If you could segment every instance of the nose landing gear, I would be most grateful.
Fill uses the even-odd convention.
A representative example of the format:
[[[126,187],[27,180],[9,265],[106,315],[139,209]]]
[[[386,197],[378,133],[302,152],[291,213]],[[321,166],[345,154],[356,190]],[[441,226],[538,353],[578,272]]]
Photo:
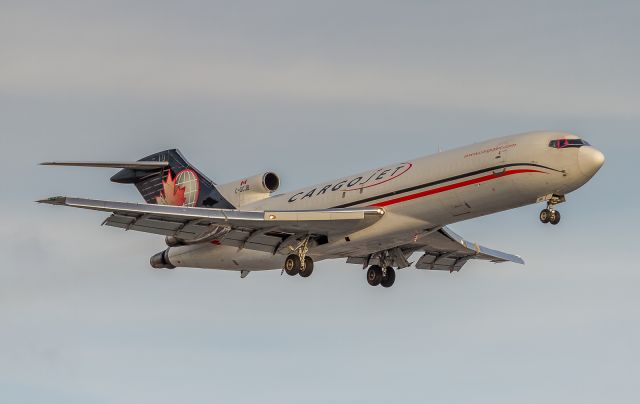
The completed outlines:
[[[550,223],[554,225],[560,224],[561,216],[560,212],[554,209],[547,208],[547,209],[542,210],[540,213],[540,221],[545,224]]]
[[[566,201],[565,196],[557,195],[550,195],[540,199],[539,201],[547,200],[547,208],[541,211],[539,217],[541,222],[545,224],[550,223],[554,225],[560,224],[561,216],[560,212],[555,209],[555,205],[562,203]]]

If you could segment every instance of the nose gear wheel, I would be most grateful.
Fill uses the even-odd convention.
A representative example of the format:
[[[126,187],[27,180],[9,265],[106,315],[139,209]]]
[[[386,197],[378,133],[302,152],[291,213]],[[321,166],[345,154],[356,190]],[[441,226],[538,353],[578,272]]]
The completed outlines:
[[[549,209],[545,209],[540,212],[540,221],[545,224],[549,223],[550,222],[551,212]]]

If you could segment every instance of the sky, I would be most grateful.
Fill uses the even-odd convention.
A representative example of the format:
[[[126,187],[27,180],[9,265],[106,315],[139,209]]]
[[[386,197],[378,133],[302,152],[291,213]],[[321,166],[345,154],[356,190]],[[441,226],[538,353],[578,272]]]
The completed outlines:
[[[0,164],[8,180],[0,196],[0,403],[138,403],[142,402],[309,403],[514,403],[638,403],[640,278],[636,256],[638,183],[632,163],[640,146],[640,5],[633,1],[257,1],[1,1],[0,9]],[[135,188],[108,182],[112,170],[39,167],[46,160],[132,160],[175,146],[195,165],[219,184],[273,169],[287,190],[494,137],[544,129],[577,132],[605,153],[608,161],[598,175],[559,207],[564,221],[557,228],[539,224],[537,205],[453,225],[465,238],[525,257],[527,266],[471,262],[458,274],[402,269],[392,289],[370,288],[360,267],[337,260],[319,262],[311,278],[280,276],[279,270],[254,273],[242,280],[236,272],[192,269],[152,270],[147,259],[165,247],[161,237],[100,227],[104,214],[34,204],[35,200],[54,194],[139,202]]]

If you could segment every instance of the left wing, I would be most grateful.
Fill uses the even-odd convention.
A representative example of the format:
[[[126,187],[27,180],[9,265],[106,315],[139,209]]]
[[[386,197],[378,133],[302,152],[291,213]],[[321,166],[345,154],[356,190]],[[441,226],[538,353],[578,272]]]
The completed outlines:
[[[333,234],[342,234],[354,232],[370,226],[384,216],[384,210],[379,208],[358,208],[294,211],[249,211],[131,203],[63,197],[56,197],[38,201],[42,203],[109,212],[112,214],[102,224],[121,228],[173,237],[186,243],[215,242],[222,244],[275,253],[287,246],[287,241],[294,242],[299,238],[308,236],[317,238],[319,244]]]

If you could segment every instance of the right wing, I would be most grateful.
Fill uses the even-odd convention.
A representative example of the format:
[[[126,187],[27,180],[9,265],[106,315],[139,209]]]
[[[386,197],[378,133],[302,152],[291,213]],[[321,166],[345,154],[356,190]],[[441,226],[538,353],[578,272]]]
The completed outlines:
[[[496,263],[511,262],[521,264],[525,263],[521,257],[482,246],[474,242],[467,241],[447,227],[443,227],[442,229],[427,236],[425,243],[420,249],[426,253],[416,262],[416,269],[443,270],[452,272],[460,270],[469,260],[474,259],[489,261]]]
[[[484,260],[496,263],[511,262],[524,265],[524,260],[519,256],[492,249],[466,240],[447,227],[438,227],[417,236],[413,243],[401,245],[388,251],[389,255],[387,259],[392,261],[394,267],[405,268],[413,265],[408,260],[411,255],[417,252],[424,253],[415,264],[415,268],[420,269],[458,272],[469,260]],[[380,264],[377,254],[368,255],[364,250],[362,255],[350,256],[346,262],[366,266],[372,264]]]
[[[174,237],[189,243],[209,242],[214,241],[222,244],[275,253],[302,238],[309,236],[320,240],[335,234],[347,234],[366,228],[379,220],[385,212],[380,208],[356,208],[301,211],[245,211],[239,210],[183,207],[164,205],[131,203],[63,197],[56,197],[38,201],[42,203],[109,212],[112,214],[102,224],[120,228]]]

